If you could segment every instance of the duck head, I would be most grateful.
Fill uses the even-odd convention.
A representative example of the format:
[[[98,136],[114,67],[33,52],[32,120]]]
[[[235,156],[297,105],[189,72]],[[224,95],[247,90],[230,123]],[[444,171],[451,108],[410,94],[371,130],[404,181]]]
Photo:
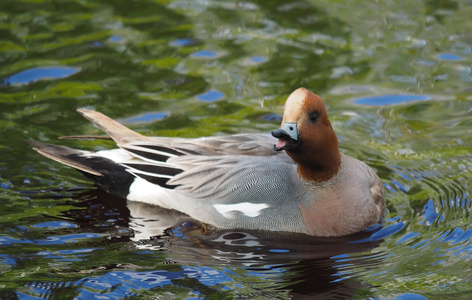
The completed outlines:
[[[281,127],[272,131],[272,135],[279,140],[274,146],[274,150],[279,151],[285,150],[288,155],[297,163],[297,169],[299,174],[305,179],[318,182],[326,181],[336,175],[341,165],[341,155],[339,151],[337,138],[329,120],[326,108],[322,99],[318,96],[304,88],[299,88],[292,93],[288,98],[286,102]]]

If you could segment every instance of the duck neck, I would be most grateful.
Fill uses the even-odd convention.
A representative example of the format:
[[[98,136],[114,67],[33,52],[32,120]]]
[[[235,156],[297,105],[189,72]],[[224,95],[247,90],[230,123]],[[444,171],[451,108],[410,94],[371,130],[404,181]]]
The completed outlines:
[[[335,147],[324,147],[309,152],[304,150],[303,147],[294,151],[287,151],[287,153],[297,164],[297,170],[300,176],[308,180],[316,182],[326,182],[335,176],[338,172],[341,166],[342,162],[341,154],[338,147],[337,142]]]

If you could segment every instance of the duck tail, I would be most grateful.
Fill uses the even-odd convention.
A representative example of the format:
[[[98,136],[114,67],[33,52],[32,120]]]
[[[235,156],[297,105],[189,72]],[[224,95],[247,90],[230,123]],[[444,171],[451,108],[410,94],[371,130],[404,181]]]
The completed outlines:
[[[46,157],[79,170],[88,178],[98,185],[102,189],[118,197],[126,197],[129,192],[129,188],[136,177],[127,171],[125,167],[117,163],[110,159],[100,156],[94,155],[93,152],[74,149],[68,147],[28,140],[24,141],[32,145],[37,152]]]
[[[128,143],[139,141],[147,141],[151,139],[138,133],[128,128],[123,125],[99,112],[92,110],[81,108],[76,110],[100,129],[107,133],[118,145],[122,145]]]

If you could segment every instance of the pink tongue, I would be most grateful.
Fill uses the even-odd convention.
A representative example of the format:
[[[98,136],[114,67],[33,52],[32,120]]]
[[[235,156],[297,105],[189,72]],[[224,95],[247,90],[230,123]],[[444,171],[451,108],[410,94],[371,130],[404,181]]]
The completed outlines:
[[[279,140],[277,144],[276,143],[276,148],[280,149],[280,148],[284,147],[287,143],[287,141],[283,140]]]

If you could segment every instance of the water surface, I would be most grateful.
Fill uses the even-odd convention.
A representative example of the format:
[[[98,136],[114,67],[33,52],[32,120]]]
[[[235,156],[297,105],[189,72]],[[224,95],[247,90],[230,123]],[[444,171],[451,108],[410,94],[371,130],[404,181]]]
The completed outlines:
[[[427,299],[471,299],[472,263],[471,191],[472,165],[472,38],[472,4],[468,1],[249,1],[22,1],[0,2],[0,205],[0,299],[47,299],[107,299],[171,297],[192,299],[213,298],[284,299],[288,298]],[[62,136],[81,134],[102,134],[74,111],[81,106],[99,110],[142,134],[187,137],[269,131],[279,126],[283,102],[292,91],[302,85],[324,97],[343,152],[364,161],[374,168],[385,183],[388,210],[383,225],[351,236],[339,238],[319,238],[279,233],[209,229],[179,214],[118,199],[100,191],[77,172],[38,155],[20,139],[29,139],[97,150],[113,147],[112,142],[56,140]]]

